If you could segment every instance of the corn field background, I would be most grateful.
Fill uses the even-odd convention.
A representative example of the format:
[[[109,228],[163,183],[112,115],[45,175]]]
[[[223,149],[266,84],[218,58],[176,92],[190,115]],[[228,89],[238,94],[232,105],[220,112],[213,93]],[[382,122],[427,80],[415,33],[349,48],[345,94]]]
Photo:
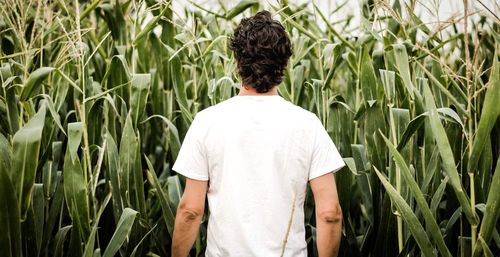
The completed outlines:
[[[0,0],[0,247],[2,256],[169,256],[176,208],[183,191],[184,179],[171,170],[186,131],[197,112],[237,94],[239,86],[234,58],[228,47],[228,38],[241,19],[262,9],[263,4],[253,0],[234,1],[211,8],[192,2],[186,3],[181,16],[173,10],[171,1],[89,0]],[[266,2],[274,17],[282,21],[291,37],[294,51],[279,91],[284,98],[318,115],[348,164],[336,177],[344,219],[340,256],[500,256],[499,214],[500,200],[500,127],[499,4],[495,1],[493,10],[479,1],[464,1],[464,12],[436,26],[424,23],[413,11],[422,1],[360,1],[362,16],[360,24],[352,24],[349,18],[331,21],[345,2],[328,14],[312,3],[297,5],[284,0]],[[306,237],[309,256],[316,256],[314,206],[310,191],[305,206]],[[191,256],[204,256],[208,209]],[[468,8],[470,2],[483,7],[477,10]]]

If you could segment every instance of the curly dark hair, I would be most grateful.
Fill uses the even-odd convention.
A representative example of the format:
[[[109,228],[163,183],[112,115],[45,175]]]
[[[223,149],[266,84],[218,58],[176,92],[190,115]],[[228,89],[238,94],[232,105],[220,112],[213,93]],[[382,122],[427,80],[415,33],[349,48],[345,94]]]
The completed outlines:
[[[234,53],[238,66],[238,71],[244,85],[252,86],[259,93],[265,93],[281,82],[289,58],[292,54],[291,43],[289,38],[284,28],[279,21],[272,19],[270,11],[262,11],[251,17],[242,19],[230,40],[230,48]]]

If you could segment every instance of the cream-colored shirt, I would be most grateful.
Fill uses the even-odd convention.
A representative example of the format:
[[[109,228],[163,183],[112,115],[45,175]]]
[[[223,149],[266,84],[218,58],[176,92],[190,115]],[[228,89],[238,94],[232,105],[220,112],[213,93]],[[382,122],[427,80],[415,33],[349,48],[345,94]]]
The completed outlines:
[[[237,96],[202,111],[197,114],[187,133],[173,169],[177,172],[191,179],[210,181],[207,195],[210,214],[208,224],[206,257],[253,256],[259,257],[280,256],[289,225],[290,229],[285,248],[285,256],[307,256],[304,223],[304,202],[306,194],[307,181],[330,172],[335,172],[344,166],[342,158],[318,118],[312,113],[292,104],[277,96]]]

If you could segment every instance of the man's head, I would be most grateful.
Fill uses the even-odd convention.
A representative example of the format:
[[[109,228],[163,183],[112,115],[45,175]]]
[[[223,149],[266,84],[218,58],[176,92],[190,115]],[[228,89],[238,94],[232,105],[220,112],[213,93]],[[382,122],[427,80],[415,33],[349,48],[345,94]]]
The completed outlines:
[[[269,11],[261,11],[254,16],[242,19],[235,31],[230,43],[230,48],[234,53],[238,66],[238,72],[241,77],[243,85],[254,87],[258,93],[267,93],[272,87],[281,83],[285,68],[292,53],[290,40],[284,28],[277,20],[273,20]]]

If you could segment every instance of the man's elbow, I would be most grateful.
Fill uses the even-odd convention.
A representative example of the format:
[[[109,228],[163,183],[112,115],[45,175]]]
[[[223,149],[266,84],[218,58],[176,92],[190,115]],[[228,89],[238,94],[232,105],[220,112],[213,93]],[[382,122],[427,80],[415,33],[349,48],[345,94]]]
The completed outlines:
[[[188,206],[184,204],[180,204],[177,210],[177,215],[180,219],[186,223],[190,223],[196,221],[196,220],[200,220],[203,215],[204,210],[202,209],[204,208]]]
[[[339,204],[338,204],[336,205],[335,205],[330,208],[323,210],[318,213],[318,217],[321,222],[329,224],[337,224],[342,223],[342,212],[341,208]]]

